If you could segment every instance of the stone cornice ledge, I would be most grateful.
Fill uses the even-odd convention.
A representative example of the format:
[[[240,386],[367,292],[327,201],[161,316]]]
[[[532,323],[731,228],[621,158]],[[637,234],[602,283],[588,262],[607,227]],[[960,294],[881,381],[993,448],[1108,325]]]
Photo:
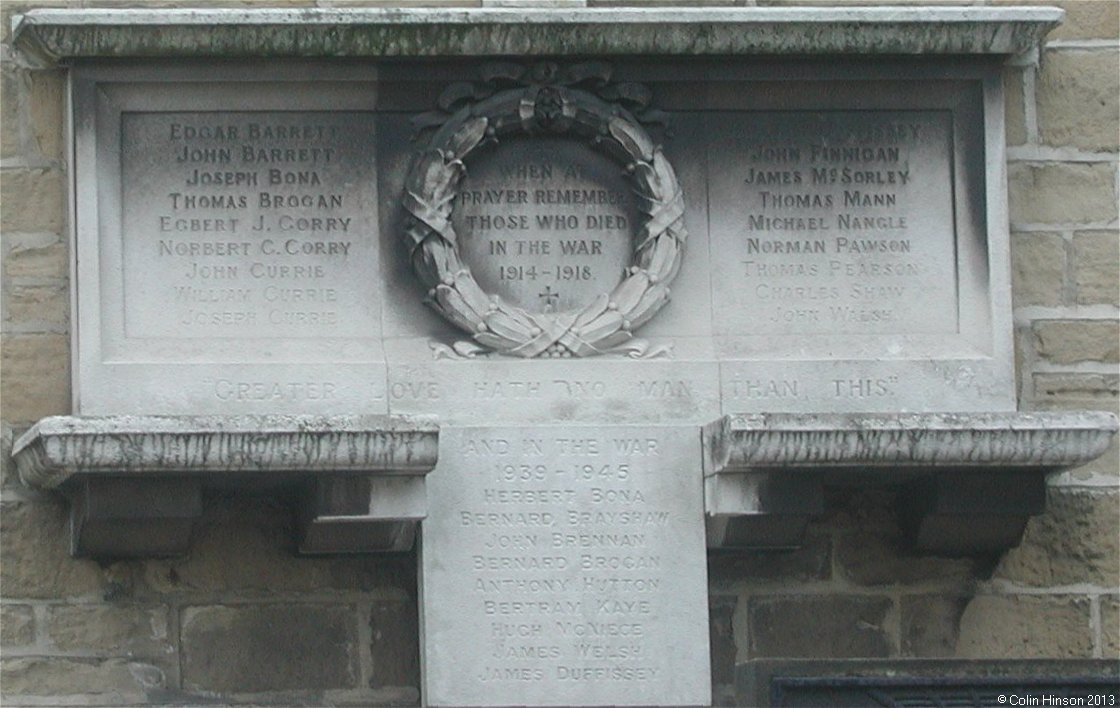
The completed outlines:
[[[635,55],[1016,54],[1031,50],[1063,19],[1063,10],[1047,7],[910,7],[781,8],[495,9],[472,10],[379,8],[343,9],[38,9],[13,18],[14,44],[26,54],[50,63],[79,59],[143,57],[196,58],[245,57],[353,58],[525,55]]]
[[[193,416],[171,417],[129,416],[103,417],[51,417],[41,420],[16,441],[12,452],[22,483],[32,487],[48,489],[58,486],[75,475],[135,475],[145,477],[239,473],[281,474],[352,473],[382,473],[398,475],[424,475],[435,466],[438,450],[438,426],[432,418],[393,416]]]
[[[1104,412],[1030,412],[1022,413],[940,414],[786,414],[726,416],[704,428],[705,475],[772,469],[824,470],[841,468],[890,468],[901,471],[911,470],[984,468],[1037,469],[1046,472],[1084,464],[1104,453],[1118,429],[1117,416]]]

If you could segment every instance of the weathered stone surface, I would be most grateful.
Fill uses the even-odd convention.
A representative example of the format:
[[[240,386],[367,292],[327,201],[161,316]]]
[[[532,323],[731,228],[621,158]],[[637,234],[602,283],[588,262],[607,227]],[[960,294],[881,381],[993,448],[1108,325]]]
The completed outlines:
[[[15,465],[10,455],[15,436],[14,428],[5,422],[0,421],[0,489],[5,488],[12,482],[19,482],[15,475]]]
[[[103,574],[94,562],[73,559],[69,555],[67,517],[65,507],[60,501],[6,503],[0,516],[0,545],[3,561],[0,565],[0,582],[7,598],[64,598],[90,595],[102,591]]]
[[[816,658],[885,657],[892,653],[890,632],[886,625],[888,613],[893,609],[893,602],[886,597],[838,595],[819,596],[804,595],[777,597],[752,597],[749,602],[750,657]]]
[[[370,688],[407,687],[420,687],[419,631],[416,601],[411,597],[407,602],[378,602],[373,604],[371,610],[371,667]]]
[[[1024,70],[1020,67],[1009,67],[1003,71],[1003,82],[1005,94],[1005,129],[1007,146],[1014,146],[1021,145],[1027,142],[1028,136],[1026,127],[1025,100],[1023,88]]]
[[[53,657],[47,658],[29,657],[5,659],[0,664],[0,678],[7,696],[19,695],[60,697],[70,694],[105,694],[103,699],[113,703],[142,702],[147,691],[164,687],[166,681],[164,673],[158,666],[119,659],[100,660]]]
[[[712,681],[713,687],[722,684],[728,684],[734,681],[734,674],[737,652],[733,630],[733,619],[738,602],[738,597],[733,595],[713,595],[709,602],[709,639]]]
[[[1113,374],[1071,373],[1037,373],[1032,376],[1033,388],[1033,403],[1051,409],[1091,409],[1117,412],[1117,404],[1120,399],[1120,376]]]
[[[57,330],[63,328],[69,320],[69,291],[65,284],[47,285],[28,285],[12,284],[8,290],[6,322],[18,324],[29,324],[39,329]]]
[[[65,416],[40,420],[16,444],[15,454],[25,483],[52,488],[78,473],[124,473],[157,469],[172,474],[223,473],[261,473],[275,475],[282,473],[339,472],[365,473],[386,472],[423,477],[435,466],[439,431],[433,419],[398,416],[249,416],[186,416],[164,417],[127,415],[108,417]]]
[[[15,68],[6,60],[0,68],[0,158],[8,158],[19,154],[23,150],[20,115],[19,84]]]
[[[1092,657],[1093,644],[1090,629],[1090,608],[1088,598],[1082,596],[1048,595],[1033,596],[1013,595],[1005,596],[981,595],[973,598],[961,617],[957,656],[964,658],[998,657],[1005,658],[1055,658]]]
[[[1047,4],[1060,7],[1067,12],[1062,24],[1050,33],[1048,39],[1053,40],[1098,39],[1115,39],[1120,32],[1120,4],[1107,0],[1036,0],[1040,4]],[[1023,4],[1018,0],[1000,0],[1009,4]]]
[[[836,542],[835,558],[839,574],[856,585],[879,586],[898,584],[930,583],[943,587],[967,587],[978,569],[987,564],[985,559],[976,557],[950,558],[916,554],[906,551],[900,531],[892,528],[873,531],[862,527],[839,535]]]
[[[172,651],[168,631],[168,610],[164,607],[145,607],[110,605],[69,605],[52,607],[48,620],[48,634],[51,642],[56,648],[66,651],[84,650],[108,653],[128,652],[128,656],[139,654],[164,654]]]
[[[250,693],[294,689],[356,688],[358,672],[356,612],[352,606],[328,606],[304,604],[271,604],[260,606],[210,606],[185,608],[181,618],[182,675],[184,687],[193,690]]]
[[[1087,305],[1098,304],[1115,305],[1120,304],[1120,235],[1115,231],[1088,231],[1075,233],[1073,237],[1072,270],[1078,304]]]
[[[440,464],[429,479],[429,514],[423,524],[422,569],[426,700],[433,705],[547,705],[564,696],[577,705],[654,704],[691,705],[711,700],[702,485],[697,464],[701,439],[690,426],[551,426],[543,427],[443,427],[440,434]],[[604,623],[615,625],[614,635],[604,634]],[[620,663],[634,671],[615,672]]]
[[[33,609],[27,605],[4,604],[0,606],[0,644],[10,648],[30,644],[35,641],[35,623]]]
[[[1101,645],[1102,656],[1109,658],[1115,658],[1120,656],[1120,596],[1114,595],[1102,595],[1100,599]]]
[[[324,10],[295,23],[290,12],[275,10],[249,15],[243,12],[197,11],[187,16],[138,14],[128,18],[127,24],[157,23],[155,34],[121,30],[124,19],[111,13],[71,13],[50,18],[26,18],[16,39],[21,50],[52,59],[80,56],[133,56],[137,55],[194,56],[271,54],[277,56],[424,56],[545,54],[610,52],[624,54],[695,54],[782,53],[807,54],[854,52],[895,54],[936,53],[1013,53],[1028,50],[1060,19],[1057,13],[1040,8],[1026,10],[975,8],[794,8],[767,16],[735,8],[711,8],[686,14],[679,9],[637,13],[621,9],[591,17],[574,9],[565,14],[549,15],[547,9],[526,9],[514,16],[483,10],[468,17],[447,11],[378,14],[375,9]],[[468,22],[477,25],[465,34],[461,25]],[[866,26],[848,29],[864,21]],[[831,25],[834,31],[819,31]]]
[[[42,8],[56,8],[73,7],[73,3],[68,0],[40,0],[28,1],[13,0],[0,3],[0,35],[4,44],[10,44],[12,33],[12,21],[15,15],[23,14],[33,9]]]
[[[64,175],[59,169],[13,169],[0,171],[0,192],[3,196],[3,210],[0,214],[0,229],[15,231],[40,232],[59,232],[65,223],[64,204]]]
[[[1113,417],[1092,413],[1060,415],[1041,413],[980,413],[972,414],[904,413],[895,415],[867,413],[823,414],[746,414],[725,416],[703,427],[704,475],[749,473],[753,470],[781,467],[810,470],[892,465],[904,467],[1000,466],[1037,467],[1069,465],[1087,461],[1099,455],[1115,433],[1117,424]],[[708,499],[708,509],[716,508],[713,501]]]
[[[39,153],[47,159],[61,159],[63,144],[65,73],[59,70],[39,70],[29,72],[28,108],[31,132]]]
[[[55,234],[5,234],[0,235],[4,250],[4,276],[12,278],[47,278],[66,279],[69,274],[68,252],[65,242]]]
[[[1114,363],[1120,360],[1120,324],[1113,320],[1040,320],[1033,324],[1036,348],[1039,355],[1055,364],[1070,364],[1083,361]]]
[[[906,549],[897,511],[897,494],[880,488],[850,492],[832,491],[828,505],[831,511],[820,521],[823,526],[834,530],[834,575],[856,584],[871,587],[898,584],[917,584],[949,590],[968,587],[974,574],[990,568],[991,560],[983,556],[951,558],[917,554]]]
[[[32,423],[45,416],[64,414],[70,411],[70,346],[68,336],[61,334],[0,335],[0,367],[4,372],[0,385],[0,397],[4,402],[4,417],[11,423]]]
[[[831,574],[831,541],[828,535],[809,533],[801,546],[795,549],[787,550],[709,552],[708,570],[711,587],[723,590],[776,583],[805,582],[830,579]]]
[[[1095,492],[1073,489],[1050,489],[1045,513],[1030,520],[1020,546],[1009,551],[996,569],[995,576],[1027,585],[1042,587],[1059,585],[1090,584],[1113,588],[1120,573],[1120,498],[1115,492]]]
[[[1120,56],[1116,51],[1050,50],[1042,57],[1036,93],[1040,140],[1045,144],[1055,146],[1068,146],[1097,151],[1116,151],[1118,144],[1117,125],[1120,121],[1120,77],[1115,70]]]
[[[1008,172],[1009,204],[1012,225],[1021,224],[1045,224],[1111,222],[1117,218],[1117,206],[1114,194],[1114,170],[1107,164],[1050,163],[1046,164],[1012,163]]]
[[[903,656],[928,658],[933,657],[950,657],[954,655],[959,633],[960,618],[970,598],[959,596],[921,595],[903,597],[901,604],[901,652]]]
[[[143,565],[145,584],[156,593],[234,592],[250,596],[266,596],[280,591],[297,592],[321,591],[331,589],[355,589],[384,594],[391,599],[403,599],[415,584],[415,560],[409,557],[393,558],[370,556],[327,558],[300,557],[293,554],[294,521],[288,506],[273,499],[244,499],[221,497],[204,499],[204,516],[196,525],[189,556],[181,559],[153,561]]]
[[[1022,232],[1012,234],[1011,243],[1013,300],[1015,306],[1034,305],[1056,306],[1062,304],[1065,285],[1066,248],[1061,234],[1050,232]]]

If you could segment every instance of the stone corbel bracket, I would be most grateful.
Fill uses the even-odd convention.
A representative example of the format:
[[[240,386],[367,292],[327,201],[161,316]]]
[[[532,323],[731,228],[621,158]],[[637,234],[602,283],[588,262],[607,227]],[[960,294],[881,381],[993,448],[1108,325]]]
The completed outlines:
[[[201,513],[203,487],[293,491],[300,519],[298,545],[302,553],[343,553],[409,550],[413,545],[418,524],[426,515],[425,477],[437,464],[438,426],[433,419],[396,416],[149,416],[75,417],[45,417],[14,443],[13,455],[22,483],[34,488],[61,491],[71,499],[71,550],[74,555],[96,557],[140,557],[178,555],[187,552],[192,525]]]
[[[880,485],[898,487],[901,521],[910,541],[919,550],[956,554],[1002,550],[1018,543],[1029,517],[1042,512],[1045,504],[1045,477],[1049,473],[1087,463],[1103,453],[1118,430],[1116,415],[1100,412],[1042,412],[1036,413],[916,414],[786,414],[725,416],[702,429],[708,542],[710,548],[770,548],[799,546],[809,520],[823,511],[825,486]]]

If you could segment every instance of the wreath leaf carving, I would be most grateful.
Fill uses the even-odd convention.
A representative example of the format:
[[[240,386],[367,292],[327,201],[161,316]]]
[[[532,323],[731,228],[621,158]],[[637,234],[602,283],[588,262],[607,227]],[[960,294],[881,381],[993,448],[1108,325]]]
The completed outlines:
[[[484,68],[485,82],[473,84],[462,82],[450,85],[437,103],[443,111],[416,116],[417,129],[436,128],[426,148],[418,154],[406,180],[404,232],[414,270],[428,290],[426,304],[469,334],[477,345],[501,354],[528,358],[542,356],[593,356],[624,347],[633,356],[664,352],[633,339],[633,331],[649,320],[669,300],[669,284],[678,272],[686,238],[683,196],[673,168],[662,151],[640,124],[639,116],[658,114],[648,108],[650,90],[638,84],[610,84],[610,67],[596,61],[562,69],[551,63],[526,68],[515,64],[495,64]],[[634,233],[633,259],[620,281],[609,293],[601,293],[585,306],[564,312],[533,313],[483,290],[462,260],[451,216],[469,156],[480,148],[510,135],[556,134],[580,138],[621,165],[630,183],[642,218]],[[461,342],[453,351],[475,356],[478,348]]]

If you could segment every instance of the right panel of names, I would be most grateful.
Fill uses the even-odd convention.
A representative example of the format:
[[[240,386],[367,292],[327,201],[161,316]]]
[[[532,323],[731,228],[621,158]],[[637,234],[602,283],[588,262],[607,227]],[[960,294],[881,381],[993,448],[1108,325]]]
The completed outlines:
[[[722,265],[712,271],[713,297],[721,304],[716,331],[724,335],[938,335],[958,332],[957,277],[952,162],[952,114],[948,111],[825,111],[713,114],[709,154],[712,250]]]

